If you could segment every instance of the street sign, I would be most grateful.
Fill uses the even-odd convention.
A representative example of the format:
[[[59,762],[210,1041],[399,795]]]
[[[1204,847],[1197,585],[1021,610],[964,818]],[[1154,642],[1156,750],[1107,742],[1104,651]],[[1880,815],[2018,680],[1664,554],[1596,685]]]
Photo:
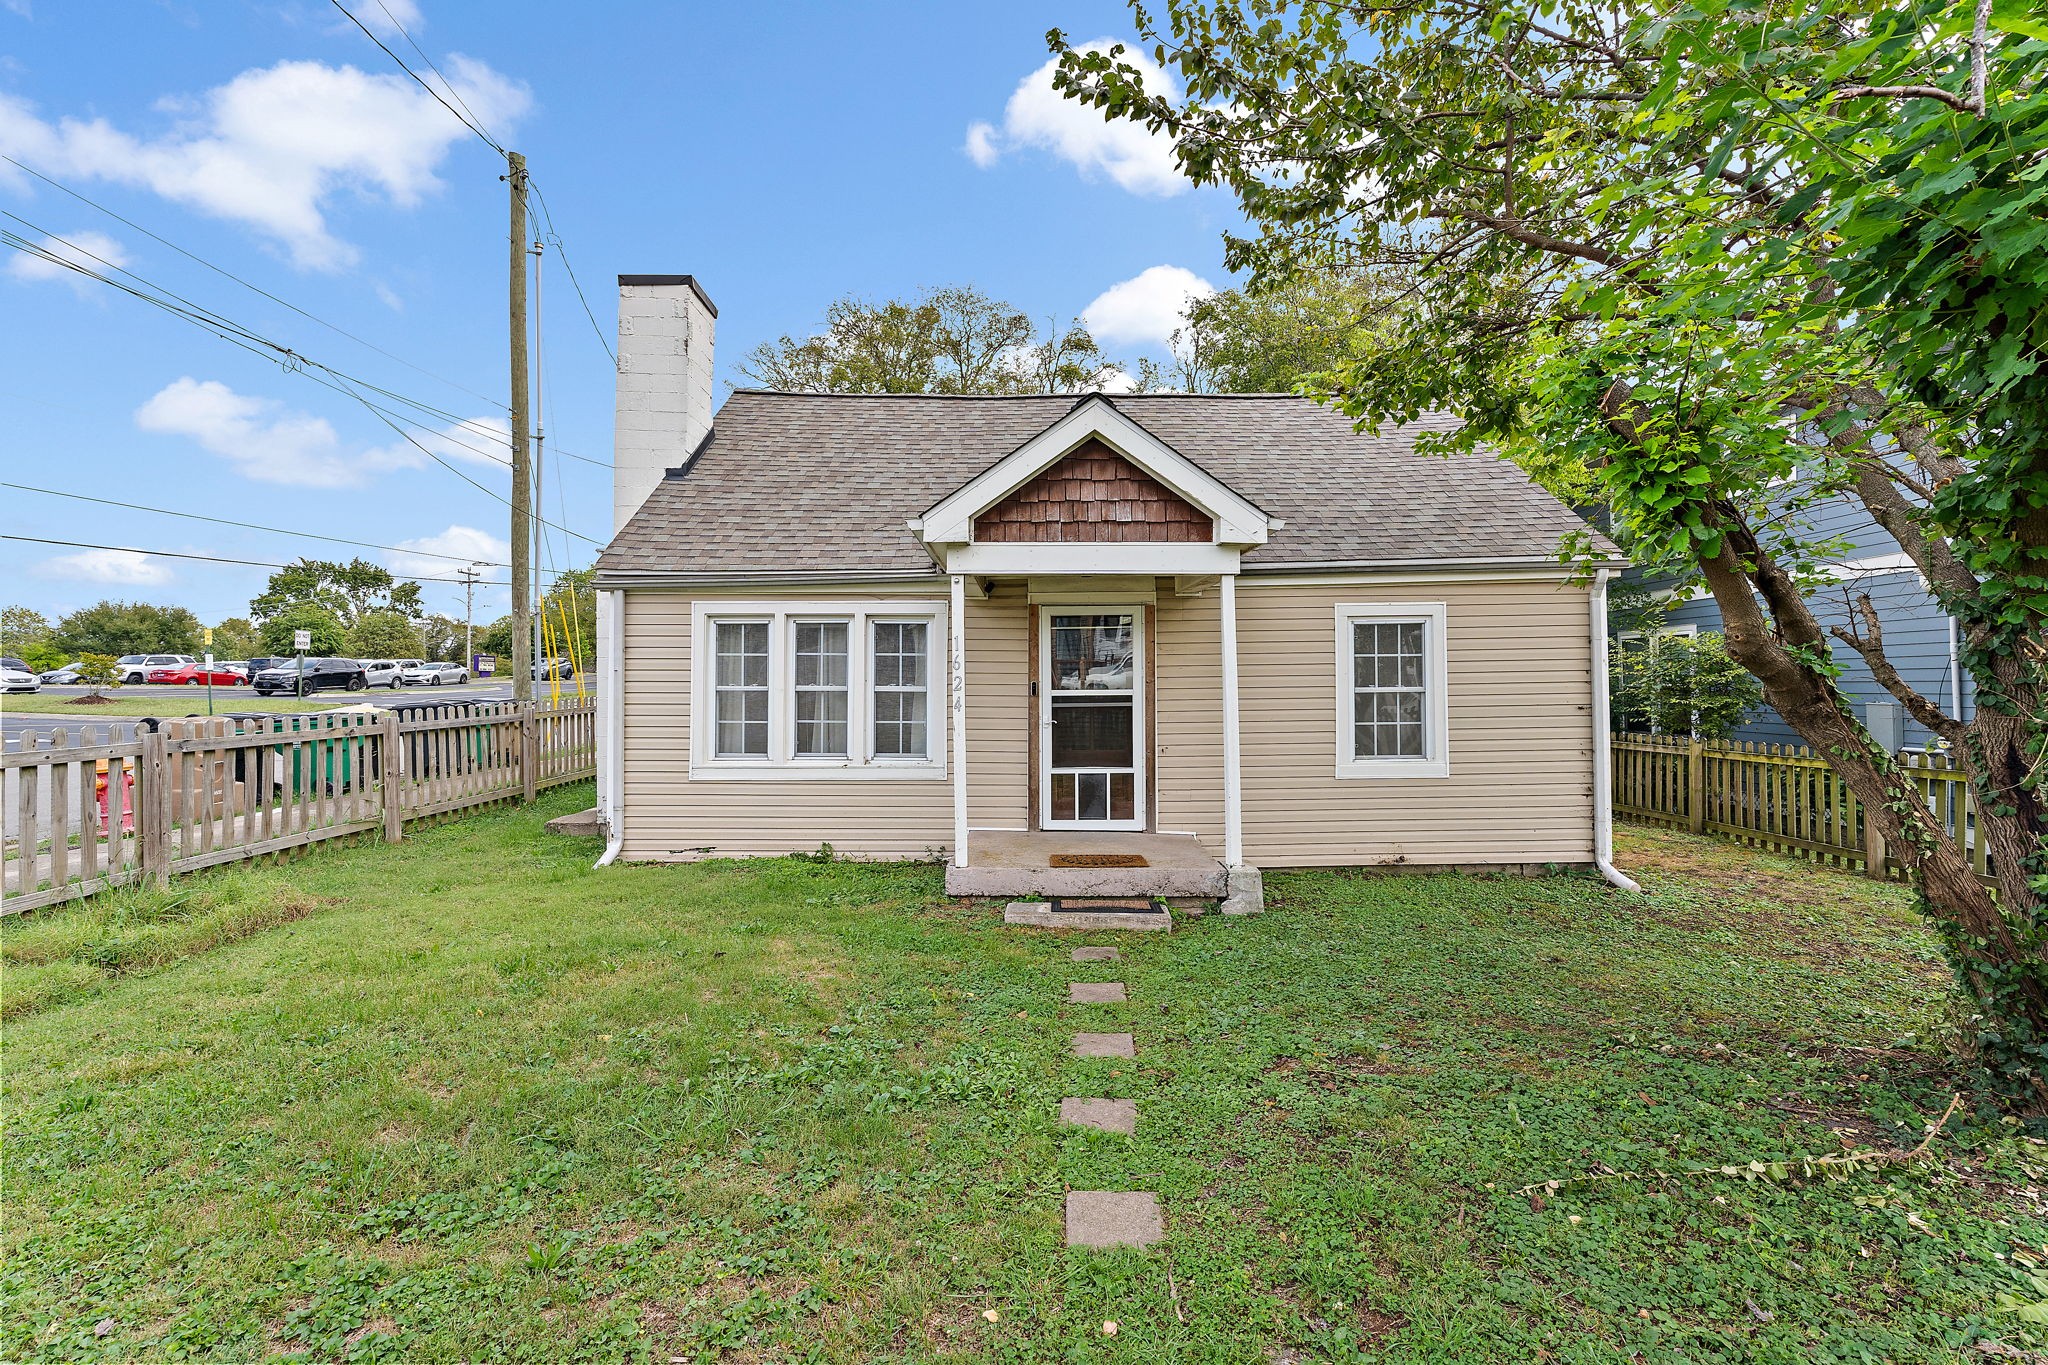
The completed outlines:
[[[214,633],[214,628],[204,628],[203,632],[204,640],[204,645],[210,650],[213,643]]]
[[[310,629],[299,629],[294,631],[293,647],[295,651],[305,651],[311,648],[312,641]]]

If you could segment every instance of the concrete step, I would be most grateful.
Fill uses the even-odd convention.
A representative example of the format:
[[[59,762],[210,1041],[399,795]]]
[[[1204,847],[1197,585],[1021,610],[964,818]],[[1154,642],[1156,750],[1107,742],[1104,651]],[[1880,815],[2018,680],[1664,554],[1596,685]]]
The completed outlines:
[[[948,867],[945,876],[946,894],[959,897],[992,898],[1024,895],[1115,898],[1120,897],[1222,899],[1228,892],[1228,876],[1221,863],[1125,868]]]
[[[1005,925],[1062,930],[1104,931],[1109,930],[1170,931],[1173,925],[1170,912],[1088,911],[1054,911],[1048,902],[1018,902],[1007,904],[1004,914]]]

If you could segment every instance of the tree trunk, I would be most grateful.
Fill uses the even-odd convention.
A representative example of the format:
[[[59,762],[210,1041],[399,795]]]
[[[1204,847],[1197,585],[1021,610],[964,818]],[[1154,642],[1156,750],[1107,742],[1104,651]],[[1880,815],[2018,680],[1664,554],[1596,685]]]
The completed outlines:
[[[1842,777],[1920,892],[1923,911],[1939,934],[1959,984],[1980,1014],[1979,1058],[2004,1096],[2033,1114],[2048,1112],[2048,937],[2041,898],[2028,882],[2028,866],[2041,856],[2043,830],[2036,794],[2022,791],[2014,805],[2003,758],[1985,751],[2008,749],[2013,718],[1996,716],[1961,727],[1961,760],[1981,795],[1975,831],[1996,863],[2005,904],[1976,875],[1963,846],[1932,813],[1916,784],[1854,719],[1832,679],[1793,651],[1822,642],[1801,637],[1812,620],[1802,600],[1779,601],[1790,582],[1774,583],[1775,568],[1751,540],[1738,556],[1733,544],[1747,535],[1734,527],[1718,555],[1701,563],[1722,612],[1729,654],[1761,680],[1766,698],[1789,725]],[[1756,599],[1759,592],[1775,609],[1775,626]]]

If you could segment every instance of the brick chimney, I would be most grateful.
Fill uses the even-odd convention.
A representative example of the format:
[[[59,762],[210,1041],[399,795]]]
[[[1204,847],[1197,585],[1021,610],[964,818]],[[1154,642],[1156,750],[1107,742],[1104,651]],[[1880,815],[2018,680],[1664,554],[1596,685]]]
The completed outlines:
[[[619,275],[618,365],[614,454],[614,531],[623,526],[661,481],[668,469],[682,465],[710,430],[712,417],[714,329],[717,310],[699,283],[690,275]]]

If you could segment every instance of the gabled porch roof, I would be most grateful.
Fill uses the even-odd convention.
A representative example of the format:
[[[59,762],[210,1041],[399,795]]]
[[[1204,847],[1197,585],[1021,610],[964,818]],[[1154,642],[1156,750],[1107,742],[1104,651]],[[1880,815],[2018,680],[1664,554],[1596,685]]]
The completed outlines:
[[[1285,525],[1122,412],[1108,396],[1093,393],[1080,399],[1066,414],[935,503],[909,524],[944,571],[980,574],[1120,572],[1158,574],[1235,573],[1241,552],[1265,544],[1272,530]],[[1136,534],[990,538],[977,522],[1079,451],[1103,448],[1125,462],[1182,513],[1172,535],[1140,525],[1124,528]],[[1192,525],[1205,530],[1199,540],[1185,533]]]

